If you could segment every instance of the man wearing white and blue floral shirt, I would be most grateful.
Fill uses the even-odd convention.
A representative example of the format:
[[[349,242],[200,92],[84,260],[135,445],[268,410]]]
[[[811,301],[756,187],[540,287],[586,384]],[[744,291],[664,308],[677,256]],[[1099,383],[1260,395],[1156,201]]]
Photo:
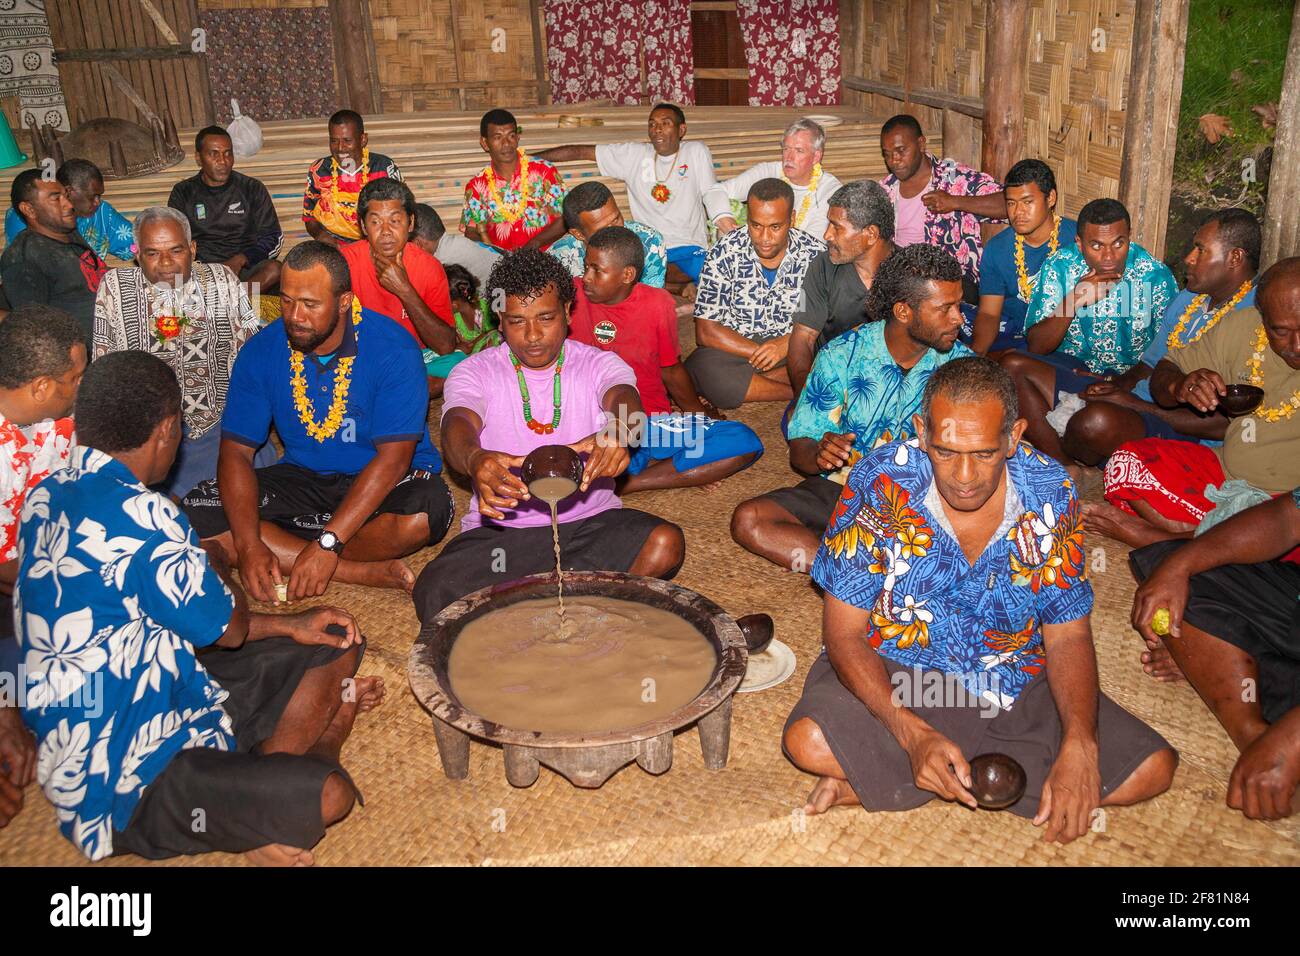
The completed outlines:
[[[183,513],[168,499],[147,488],[167,474],[180,441],[181,393],[170,367],[149,353],[128,350],[97,359],[82,380],[75,411],[81,444],[67,468],[54,472],[28,495],[23,514],[15,615],[25,671],[23,717],[38,739],[37,780],[55,808],[62,833],[92,860],[127,851],[151,858],[210,851],[245,852],[257,863],[309,865],[325,827],[347,815],[357,795],[338,757],[358,711],[377,705],[384,695],[381,681],[354,677],[364,645],[351,614],[329,607],[287,616],[252,614],[216,550],[205,554]]]
[[[718,408],[729,409],[751,401],[789,401],[793,396],[786,361],[794,314],[799,306],[804,278],[812,259],[826,248],[823,241],[793,227],[794,193],[790,185],[778,179],[763,179],[751,186],[746,202],[747,226],[724,235],[709,251],[699,278],[695,309],[696,349],[685,362],[699,393]]]

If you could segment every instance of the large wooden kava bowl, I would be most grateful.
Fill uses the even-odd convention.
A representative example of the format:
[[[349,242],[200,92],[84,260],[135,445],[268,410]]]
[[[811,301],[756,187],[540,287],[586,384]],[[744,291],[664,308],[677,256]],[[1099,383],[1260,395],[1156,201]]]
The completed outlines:
[[[714,647],[717,659],[710,681],[690,703],[672,713],[632,728],[600,733],[553,733],[507,728],[470,711],[458,700],[447,674],[451,649],[465,625],[485,614],[525,599],[556,597],[556,581],[554,573],[534,575],[477,591],[448,606],[435,618],[424,625],[410,653],[408,673],[414,695],[431,714],[443,769],[449,779],[467,778],[470,738],[503,747],[506,778],[514,787],[529,787],[538,777],[543,764],[579,787],[596,788],[633,760],[651,774],[661,774],[671,767],[674,732],[698,725],[704,762],[710,770],[724,767],[728,757],[732,696],[745,674],[748,662],[745,639],[737,623],[715,603],[688,589],[669,582],[614,572],[565,572],[565,596],[596,595],[641,603],[674,613],[693,625]]]

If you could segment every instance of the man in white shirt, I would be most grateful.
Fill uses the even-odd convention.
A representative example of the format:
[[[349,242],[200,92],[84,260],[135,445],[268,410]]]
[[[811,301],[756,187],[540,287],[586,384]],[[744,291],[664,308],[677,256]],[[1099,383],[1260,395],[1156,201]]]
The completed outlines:
[[[489,275],[493,267],[502,257],[500,253],[457,232],[448,232],[438,213],[429,205],[421,203],[416,205],[416,225],[410,241],[435,257],[444,265],[460,265],[469,270],[478,282],[478,287],[483,290],[487,289]]]
[[[781,161],[759,163],[732,179],[718,184],[705,195],[704,201],[711,220],[722,235],[738,227],[738,221],[732,213],[732,201],[743,202],[753,184],[764,178],[782,179],[793,188],[795,199],[794,226],[818,238],[823,236],[828,226],[829,199],[842,184],[836,177],[822,169],[825,140],[825,130],[813,120],[802,118],[789,126],[782,137]]]
[[[649,142],[561,146],[536,152],[535,157],[552,162],[587,160],[596,162],[601,175],[624,180],[627,189],[628,203],[633,219],[658,231],[663,237],[667,252],[668,268],[664,288],[678,294],[697,281],[705,259],[707,243],[704,195],[716,186],[712,154],[704,143],[684,140],[687,128],[684,112],[674,104],[660,103],[651,110],[648,125]]]

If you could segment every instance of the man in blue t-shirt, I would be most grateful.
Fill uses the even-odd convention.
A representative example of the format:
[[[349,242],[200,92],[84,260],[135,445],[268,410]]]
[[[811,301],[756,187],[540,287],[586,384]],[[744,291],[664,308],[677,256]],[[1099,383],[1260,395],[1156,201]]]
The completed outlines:
[[[1015,164],[1007,174],[1004,189],[1010,228],[1000,232],[985,245],[980,264],[980,302],[969,347],[975,352],[982,355],[1007,349],[1027,349],[1024,326],[1028,304],[1036,287],[1041,267],[1049,255],[1075,244],[1076,221],[1056,215],[1057,185],[1052,169],[1039,159],[1026,159]]]
[[[1260,224],[1254,215],[1242,209],[1226,209],[1208,215],[1193,237],[1191,249],[1185,257],[1186,287],[1170,301],[1160,326],[1138,364],[1116,379],[1089,384],[1080,394],[1089,404],[1070,418],[1062,441],[1070,456],[1087,465],[1101,464],[1122,444],[1152,436],[1218,445],[1230,420],[1220,413],[1204,415],[1185,405],[1167,410],[1153,401],[1148,380],[1161,359],[1190,345],[1235,310],[1253,307],[1262,238]]]
[[[352,293],[346,260],[338,250],[314,240],[296,247],[284,260],[281,281],[282,315],[245,344],[234,366],[223,419],[217,478],[202,483],[185,498],[184,507],[200,538],[220,545],[252,597],[264,602],[321,595],[331,580],[410,590],[415,576],[399,559],[441,539],[449,526],[454,508],[427,427],[428,393],[421,351],[407,331],[383,315],[362,309]],[[254,470],[252,453],[265,442],[273,423],[286,451],[278,464]]]

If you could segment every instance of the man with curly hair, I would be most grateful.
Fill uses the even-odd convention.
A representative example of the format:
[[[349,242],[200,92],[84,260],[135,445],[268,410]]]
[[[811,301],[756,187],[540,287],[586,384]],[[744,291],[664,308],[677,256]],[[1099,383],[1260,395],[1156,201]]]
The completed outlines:
[[[460,532],[420,574],[413,593],[418,615],[426,623],[452,602],[483,587],[555,568],[550,506],[531,496],[519,473],[526,456],[539,446],[569,445],[586,459],[580,489],[558,504],[559,544],[565,570],[613,570],[653,577],[671,578],[683,561],[685,545],[682,529],[653,515],[622,507],[614,482],[629,466],[628,428],[645,418],[633,370],[615,354],[566,338],[575,292],[572,278],[560,261],[537,249],[525,249],[507,255],[492,269],[488,298],[498,304],[503,343],[470,356],[455,367],[446,380],[441,428],[443,450],[449,466],[470,478],[474,493]]]
[[[746,549],[793,571],[807,572],[852,464],[879,445],[912,436],[912,416],[918,409],[929,374],[949,360],[972,353],[957,341],[961,328],[962,272],[955,258],[934,246],[917,244],[895,252],[877,268],[866,308],[871,321],[834,339],[819,352],[789,424],[791,466],[806,477],[801,483],[742,502],[732,515],[732,537]]]

